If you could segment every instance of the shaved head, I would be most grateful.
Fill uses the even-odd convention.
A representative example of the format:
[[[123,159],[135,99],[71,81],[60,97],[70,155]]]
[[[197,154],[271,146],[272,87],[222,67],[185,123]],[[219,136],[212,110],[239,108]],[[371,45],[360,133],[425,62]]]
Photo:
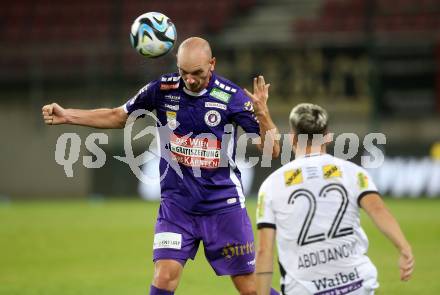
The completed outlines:
[[[197,92],[202,90],[207,87],[215,65],[215,58],[213,58],[211,48],[208,41],[199,37],[192,37],[183,41],[178,48],[177,57],[177,65],[179,72],[185,83],[186,88],[192,91]]]
[[[177,55],[178,63],[189,60],[192,61],[209,61],[212,57],[212,53],[211,48],[209,44],[206,40],[199,37],[190,37],[182,42],[179,47]]]

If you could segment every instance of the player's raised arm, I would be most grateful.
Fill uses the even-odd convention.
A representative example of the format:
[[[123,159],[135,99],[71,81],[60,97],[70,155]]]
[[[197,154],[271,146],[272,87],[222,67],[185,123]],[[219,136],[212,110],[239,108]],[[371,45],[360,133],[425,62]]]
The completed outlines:
[[[44,121],[47,125],[69,124],[86,126],[90,127],[110,129],[115,128],[123,128],[128,117],[128,116],[123,107],[113,108],[106,108],[89,110],[75,109],[65,109],[56,103],[52,103],[42,107],[42,113]]]
[[[246,89],[244,89],[245,93],[252,99],[254,110],[254,112],[259,122],[260,129],[261,145],[258,146],[261,151],[267,143],[272,147],[272,157],[275,158],[279,157],[280,149],[279,138],[277,138],[279,135],[278,129],[273,122],[268,109],[267,102],[269,96],[268,91],[271,84],[266,84],[263,76],[259,76],[253,79],[253,94]]]
[[[400,275],[401,280],[406,281],[410,279],[414,266],[414,259],[410,244],[406,239],[398,223],[394,217],[386,207],[380,196],[376,193],[371,193],[366,195],[360,200],[360,204],[383,234],[393,243],[400,253],[399,261]]]

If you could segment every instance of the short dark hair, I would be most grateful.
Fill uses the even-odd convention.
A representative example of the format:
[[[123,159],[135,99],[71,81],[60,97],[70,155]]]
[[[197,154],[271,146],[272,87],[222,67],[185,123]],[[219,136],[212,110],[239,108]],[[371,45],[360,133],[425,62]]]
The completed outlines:
[[[312,140],[314,134],[323,134],[327,133],[328,121],[328,114],[326,110],[318,105],[309,103],[301,103],[294,107],[291,112],[289,117],[290,125],[293,130],[296,134],[307,134],[309,139]]]

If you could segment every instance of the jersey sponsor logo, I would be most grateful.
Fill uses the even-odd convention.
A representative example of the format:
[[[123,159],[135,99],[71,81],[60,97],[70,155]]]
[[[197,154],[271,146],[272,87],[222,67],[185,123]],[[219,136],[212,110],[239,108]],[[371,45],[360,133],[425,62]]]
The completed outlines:
[[[182,235],[177,233],[169,232],[161,232],[163,233],[159,233],[155,234],[154,238],[153,249],[165,249],[163,248],[171,249],[175,249],[179,250],[181,249],[182,239]]]
[[[170,141],[170,150],[174,159],[180,164],[191,167],[197,167],[209,169],[218,168],[220,164],[220,159],[221,143],[219,140],[212,138],[194,138],[172,134]]]
[[[301,168],[299,168],[297,169],[291,170],[284,172],[284,178],[286,187],[287,186],[289,186],[302,183],[303,181],[302,171]]]
[[[180,96],[176,95],[165,95],[164,97],[165,99],[169,99],[174,101],[178,101],[180,100]]]
[[[265,194],[266,193],[262,192],[258,195],[257,208],[257,218],[262,218],[264,217],[264,213],[265,205],[264,207]]]
[[[213,102],[205,102],[205,107],[209,107],[216,108],[224,110],[228,109],[227,108],[227,106],[225,104]]]
[[[162,77],[161,80],[163,82],[176,82],[180,80],[180,76],[175,76],[177,77]]]
[[[252,117],[258,124],[259,122],[259,121],[254,112],[254,107],[252,102],[250,101],[248,101],[244,103],[243,110],[246,111],[247,111],[252,113]]]
[[[249,261],[248,260],[247,265],[255,266],[256,263],[256,259],[254,259]]]
[[[252,102],[250,101],[248,101],[244,103],[244,105],[243,109],[246,111],[252,112],[253,114],[254,110],[254,107]]]
[[[172,84],[165,83],[161,83],[160,88],[160,90],[169,90],[178,89],[179,85],[179,81],[178,83]]]
[[[358,185],[360,189],[366,189],[368,186],[368,178],[364,173],[360,172],[357,175],[358,181]]]
[[[166,113],[167,123],[170,128],[174,130],[177,126],[177,113],[172,111],[166,111]]]
[[[363,281],[360,277],[359,273],[356,266],[353,271],[347,273],[339,272],[330,277],[324,277],[316,280],[312,280],[317,290],[322,292],[314,293],[317,295],[347,294],[362,287]],[[333,289],[327,289],[331,287]],[[320,291],[324,289],[326,291]]]
[[[227,243],[227,245],[226,246],[222,248],[222,253],[221,251],[222,256],[226,258],[226,259],[230,259],[235,257],[247,255],[251,254],[255,252],[254,246],[254,242],[252,241],[253,242],[248,242],[245,244],[233,244]]]
[[[230,99],[231,95],[231,94],[225,92],[217,88],[213,88],[210,93],[210,97],[211,96],[220,100],[224,102],[224,103],[228,103]]]
[[[164,104],[165,107],[172,110],[177,111],[179,110],[179,105],[176,105]]]
[[[230,198],[228,199],[227,199],[226,203],[229,204],[233,204],[237,202],[237,198]]]
[[[309,167],[305,167],[306,175],[306,179],[316,179],[321,177],[320,171],[318,167],[312,166],[307,166]]]
[[[322,171],[323,169],[323,175],[324,179],[328,179],[342,176],[341,170],[336,165],[330,164],[332,165],[327,165],[323,166]]]
[[[206,124],[211,127],[215,127],[215,126],[219,125],[219,124],[221,120],[221,116],[219,112],[215,110],[210,110],[205,114],[204,119]]]

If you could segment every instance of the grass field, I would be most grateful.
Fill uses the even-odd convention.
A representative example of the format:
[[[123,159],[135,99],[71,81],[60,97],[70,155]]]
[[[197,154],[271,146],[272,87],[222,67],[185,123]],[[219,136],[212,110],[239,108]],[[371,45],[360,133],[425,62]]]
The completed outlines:
[[[153,266],[151,260],[153,230],[158,203],[149,203],[133,200],[107,201],[18,202],[0,203],[0,294],[11,295],[80,295],[147,294],[146,290],[151,281]],[[370,239],[370,256],[378,268],[381,287],[379,294],[440,294],[440,200],[394,200],[388,199],[387,203],[400,222],[413,246],[416,259],[416,270],[412,281],[404,284],[398,280],[397,253],[373,226],[369,220],[363,216],[363,225]],[[188,263],[176,294],[200,294],[219,295],[236,294],[228,277],[216,277],[200,251],[195,260]],[[248,201],[249,216],[254,217],[256,202]],[[279,273],[274,278],[274,285],[278,286]]]

